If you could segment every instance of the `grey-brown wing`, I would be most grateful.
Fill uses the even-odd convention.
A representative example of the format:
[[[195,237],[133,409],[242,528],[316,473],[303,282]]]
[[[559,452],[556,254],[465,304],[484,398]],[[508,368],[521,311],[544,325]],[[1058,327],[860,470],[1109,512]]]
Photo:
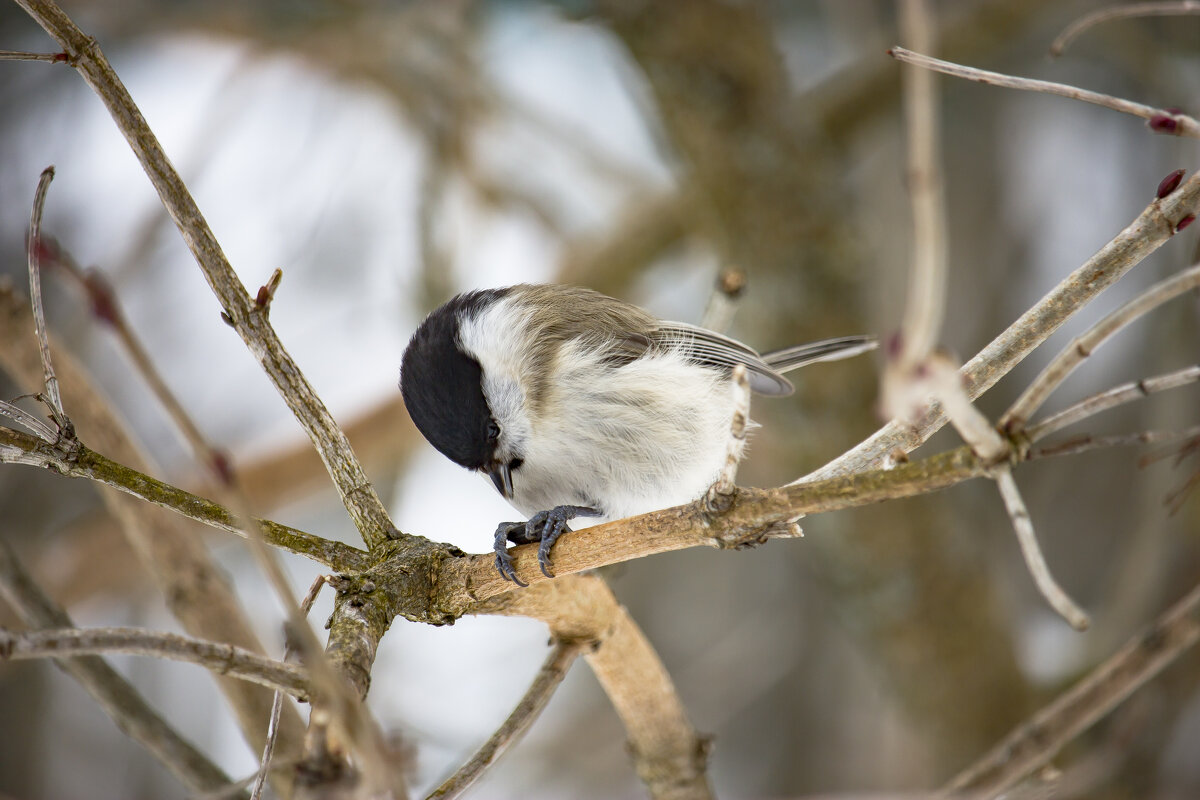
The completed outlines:
[[[670,322],[661,322],[648,334],[653,346],[680,351],[686,358],[699,364],[732,370],[735,365],[742,364],[747,367],[751,389],[761,394],[781,396],[791,394],[793,388],[789,381],[764,361],[758,353],[743,343],[709,330],[684,323]]]

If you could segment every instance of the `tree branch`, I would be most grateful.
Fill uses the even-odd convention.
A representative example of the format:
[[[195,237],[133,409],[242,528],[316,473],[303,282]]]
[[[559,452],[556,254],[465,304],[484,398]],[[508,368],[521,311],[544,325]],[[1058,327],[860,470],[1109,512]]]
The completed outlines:
[[[1152,679],[1164,668],[1176,660],[1200,639],[1200,586],[1197,586],[1151,625],[1133,638],[1119,651],[1060,697],[1017,728],[983,757],[951,780],[944,789],[952,793],[968,793],[973,797],[995,797],[1047,763],[1069,742],[1123,702],[1137,689]]]
[[[206,641],[170,633],[131,628],[57,628],[20,633],[0,629],[0,660],[14,659],[53,658],[106,653],[121,653],[162,658],[198,664],[220,675],[226,675],[284,691],[303,699],[309,696],[309,684],[306,671],[299,667],[270,659],[234,645]]]
[[[24,464],[49,469],[67,477],[84,477],[111,487],[194,520],[239,536],[246,536],[233,514],[226,508],[113,461],[81,444],[77,453],[67,453],[28,434],[0,427],[0,463]],[[327,539],[267,520],[254,520],[261,528],[265,540],[271,544],[311,559],[338,571],[361,571],[369,563],[368,554],[343,543]]]
[[[1128,226],[1087,261],[1056,286],[961,368],[964,387],[970,399],[974,400],[985,392],[1058,329],[1066,320],[1153,252],[1174,234],[1179,221],[1200,209],[1200,176],[1195,173],[1175,191],[1155,200]],[[895,418],[863,442],[822,467],[796,481],[813,481],[844,475],[875,466],[896,449],[911,452],[943,426],[948,420],[938,404],[934,404],[912,424]]]
[[[185,739],[149,705],[140,693],[102,658],[95,656],[80,656],[71,658],[55,658],[56,665],[78,682],[94,699],[123,732],[142,745],[191,791],[202,792],[226,788],[230,782],[228,776],[191,743]],[[8,544],[0,539],[0,593],[30,628],[70,628],[74,625],[67,613],[43,593],[21,566]]]

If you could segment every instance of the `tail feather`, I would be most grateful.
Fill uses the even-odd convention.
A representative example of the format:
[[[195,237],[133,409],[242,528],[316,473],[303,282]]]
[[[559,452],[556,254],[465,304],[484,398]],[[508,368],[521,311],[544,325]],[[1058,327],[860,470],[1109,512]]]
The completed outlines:
[[[763,361],[774,370],[781,373],[790,371],[812,363],[845,359],[870,351],[877,347],[877,341],[871,336],[849,336],[829,339],[782,349],[762,354]]]

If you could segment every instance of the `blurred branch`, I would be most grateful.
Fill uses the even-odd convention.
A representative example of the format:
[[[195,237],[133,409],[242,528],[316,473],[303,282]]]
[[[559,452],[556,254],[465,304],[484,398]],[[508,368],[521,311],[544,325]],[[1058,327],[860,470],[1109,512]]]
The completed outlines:
[[[55,658],[56,665],[78,682],[126,734],[141,744],[191,791],[201,792],[223,788],[229,784],[229,778],[201,752],[158,715],[137,690],[103,659],[97,656],[79,656],[71,658]],[[30,628],[70,628],[74,625],[67,613],[43,593],[21,566],[7,543],[0,540],[0,593]]]
[[[1156,108],[1115,97],[1064,84],[1007,75],[952,63],[898,47],[888,51],[894,58],[907,63],[984,84],[1044,93],[1075,99],[1146,119],[1150,128],[1156,132],[1196,138],[1200,138],[1200,122],[1181,112]]]
[[[67,57],[66,53],[39,53],[18,51],[0,50],[0,60],[39,61],[50,62],[54,63],[67,61]]]
[[[1061,56],[1069,45],[1083,32],[1097,24],[1112,20],[1151,16],[1170,16],[1200,13],[1200,3],[1193,0],[1180,0],[1176,2],[1144,2],[1101,9],[1078,18],[1059,34],[1050,47],[1050,55],[1056,57]]]
[[[64,410],[57,378],[52,367],[41,290],[40,268],[41,252],[41,223],[47,191],[56,171],[52,166],[46,168],[41,174],[35,195],[26,244],[31,298],[35,335],[38,343],[43,372],[43,390],[37,395],[49,407],[52,419],[58,427],[60,436],[70,440],[73,434],[73,428]]]
[[[529,616],[545,622],[555,637],[581,641],[592,645],[585,657],[625,726],[637,772],[655,800],[707,799],[713,795],[706,776],[708,739],[695,733],[670,677],[648,640],[602,579],[595,575],[563,577],[499,597],[471,612]]]
[[[520,740],[540,714],[578,656],[589,643],[576,641],[556,641],[532,684],[514,710],[501,726],[465,764],[428,796],[427,800],[448,800],[459,797],[490,767],[495,764],[511,745]]]
[[[1194,365],[1176,371],[1124,384],[1091,396],[1025,429],[1024,433],[1032,443],[1098,413],[1153,394],[1200,381],[1200,365]]]
[[[1016,729],[982,758],[947,783],[946,791],[976,797],[995,797],[1050,761],[1063,747],[1122,703],[1137,689],[1152,679],[1164,668],[1175,661],[1200,639],[1200,586],[1197,586],[1151,625],[1133,638],[1123,648],[1056,700]]]
[[[142,165],[224,309],[224,315],[246,343],[314,443],[339,490],[347,510],[368,547],[375,550],[395,532],[394,526],[353,454],[347,440],[294,361],[288,355],[262,310],[256,306],[233,270],[188,189],[171,164],[159,142],[94,39],[84,34],[52,0],[18,0],[19,4],[65,49],[70,61],[103,102]]]
[[[304,700],[309,694],[307,672],[301,668],[276,661],[232,645],[206,641],[170,633],[118,627],[114,628],[58,628],[24,632],[13,632],[0,628],[0,660],[67,657],[105,653],[119,653],[155,657],[198,664],[214,672],[288,692]]]
[[[721,333],[727,333],[740,300],[746,287],[747,279],[745,272],[738,268],[723,268],[718,273],[700,323],[701,327]]]
[[[1174,235],[1179,221],[1195,213],[1200,206],[1200,174],[1194,174],[1176,190],[1154,201],[1124,230],[1049,292],[960,369],[963,384],[969,398],[973,400],[985,392],[1080,309]],[[945,424],[946,416],[935,403],[913,423],[894,419],[863,442],[799,481],[814,481],[845,474],[875,465],[898,448],[905,452],[911,452]]]
[[[14,463],[46,468],[68,477],[85,477],[221,530],[241,536],[245,534],[234,515],[224,507],[120,464],[82,445],[76,454],[68,454],[30,435],[0,427],[0,463]],[[361,569],[368,563],[366,553],[347,545],[266,520],[255,520],[261,527],[265,539],[271,544],[314,560],[335,570],[350,571]]]
[[[1075,630],[1084,631],[1091,625],[1088,616],[1066,593],[1052,576],[1040,548],[1030,516],[1014,479],[1010,465],[1003,465],[994,471],[993,475],[1010,518],[1027,567],[1032,576],[1039,591],[1055,611],[1067,621]]]
[[[226,642],[251,650],[262,652],[251,626],[224,577],[193,530],[186,529],[177,516],[120,492],[105,489],[100,494],[109,513],[118,521],[129,544],[155,579],[155,584],[170,609],[189,634],[206,640]],[[93,444],[130,469],[143,469],[144,458],[116,415],[82,369],[62,347],[55,347],[56,367],[66,406],[71,408],[74,426]],[[29,334],[33,325],[29,302],[0,281],[0,340],[7,343],[0,350],[0,366],[26,391],[35,391],[43,379],[38,349]],[[271,693],[242,681],[217,677],[217,683],[228,700],[246,739],[257,749],[265,742],[265,724],[271,705]],[[299,750],[301,723],[297,711],[289,705],[283,719],[280,747],[291,759]],[[282,793],[290,788],[291,774],[284,772],[272,773],[273,784]],[[66,454],[56,449],[56,458]]]
[[[1055,389],[1097,348],[1129,324],[1166,302],[1200,285],[1200,263],[1183,272],[1157,283],[1101,320],[1077,337],[1054,358],[1025,390],[1001,418],[999,424],[1004,430],[1015,433],[1023,430],[1027,421],[1044,403]]]

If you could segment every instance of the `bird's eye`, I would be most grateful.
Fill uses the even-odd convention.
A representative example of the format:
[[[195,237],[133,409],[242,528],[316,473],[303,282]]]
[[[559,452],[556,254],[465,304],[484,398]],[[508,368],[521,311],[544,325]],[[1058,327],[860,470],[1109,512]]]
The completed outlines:
[[[488,423],[487,432],[488,441],[491,443],[497,442],[500,434],[500,428],[494,420]]]
[[[510,471],[515,471],[523,465],[523,459],[519,458],[513,458],[508,464]]]

